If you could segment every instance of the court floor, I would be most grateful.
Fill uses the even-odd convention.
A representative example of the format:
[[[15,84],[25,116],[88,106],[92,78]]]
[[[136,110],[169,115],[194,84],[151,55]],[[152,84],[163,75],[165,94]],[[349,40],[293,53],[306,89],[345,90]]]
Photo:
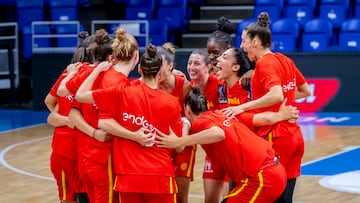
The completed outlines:
[[[298,180],[295,190],[294,199],[295,203],[356,203],[360,202],[360,113],[317,113],[315,114],[303,114],[298,121],[301,125],[305,141],[305,153],[302,166],[302,175]],[[56,186],[49,169],[49,160],[53,127],[46,124],[47,112],[42,112],[18,110],[0,110],[0,202],[29,203],[41,203],[58,202]],[[195,178],[191,185],[189,202],[194,203],[203,202],[202,182],[201,175],[204,159],[204,153],[199,146],[195,168]]]

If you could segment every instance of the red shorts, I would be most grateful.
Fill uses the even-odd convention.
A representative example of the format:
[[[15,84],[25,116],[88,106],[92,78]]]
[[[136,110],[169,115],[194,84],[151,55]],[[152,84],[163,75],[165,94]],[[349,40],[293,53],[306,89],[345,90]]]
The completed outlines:
[[[78,163],[77,160],[75,160],[63,157],[52,151],[50,159],[50,167],[54,177],[57,183],[59,196],[59,199],[65,201],[77,201],[76,193],[82,193],[86,191],[82,181],[79,176],[77,167]]]
[[[120,194],[124,193],[131,193],[154,194],[176,194],[178,191],[177,185],[174,177],[163,175],[153,175],[145,174],[147,175],[135,174],[127,174],[123,175],[117,173],[115,181],[114,190],[118,191]]]
[[[82,155],[79,155],[79,174],[83,181],[87,191],[90,202],[95,203],[109,203],[116,202],[117,195],[114,195],[113,190],[113,183],[114,177],[112,165],[111,155],[108,156],[108,161],[105,163],[101,163],[92,159],[90,159]]]
[[[120,193],[120,202],[123,203],[145,203],[143,202],[150,203],[175,203],[177,202],[176,197],[177,199],[177,195],[175,194],[153,194],[147,193],[149,194],[137,193],[131,193],[124,192]]]
[[[191,179],[191,181],[193,180],[194,168],[196,151],[197,149],[196,145],[192,145],[194,146],[189,146],[185,147],[184,151],[183,151],[180,153],[176,153],[174,156],[173,163],[176,167],[175,174],[176,177],[187,177]]]
[[[280,162],[279,164],[270,166],[259,171],[257,177],[246,177],[242,180],[236,183],[238,185],[224,198],[226,203],[246,203],[250,202],[265,203],[274,202],[281,195],[285,188],[286,184],[286,174],[283,167]]]
[[[222,168],[218,166],[209,159],[207,155],[205,158],[205,161],[203,173],[203,179],[208,179],[223,180],[227,182],[228,181],[228,177],[225,172]]]
[[[273,148],[275,151],[277,156],[278,156],[281,163],[284,166],[288,179],[291,179],[299,177],[301,172],[300,170],[301,168],[301,163],[304,153],[304,140],[301,131],[300,126],[297,131],[292,136],[278,137],[273,138]]]

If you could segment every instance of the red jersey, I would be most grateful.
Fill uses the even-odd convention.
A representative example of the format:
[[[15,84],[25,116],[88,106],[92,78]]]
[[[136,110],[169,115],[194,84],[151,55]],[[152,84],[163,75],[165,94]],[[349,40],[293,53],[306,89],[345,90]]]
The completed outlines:
[[[84,133],[82,131],[78,131],[78,142],[80,143],[77,150],[90,159],[97,161],[101,163],[107,163],[109,154],[111,153],[112,145],[111,141],[105,142],[100,142]],[[110,68],[110,69],[106,71],[101,73],[96,79],[92,87],[92,90],[105,88],[113,86],[117,84],[122,83],[128,84],[127,77],[123,73],[117,72],[114,68]],[[81,112],[86,122],[95,128],[98,128],[98,121],[99,117],[102,117],[95,104],[77,103],[73,103]],[[76,77],[72,80],[68,82],[67,87],[76,91],[77,89],[93,70],[94,69],[88,69],[83,72]],[[103,114],[112,113],[110,112],[100,112]]]
[[[75,95],[76,92],[82,83],[90,74],[95,66],[88,65],[90,64],[88,63],[83,63],[80,67],[76,75],[68,81],[67,82],[65,85],[67,89],[71,95]]]
[[[141,80],[138,78],[129,78],[130,84],[131,86],[132,84],[132,86],[141,84]]]
[[[175,85],[171,93],[170,94],[174,96],[178,99],[181,106],[183,107],[184,103],[185,96],[184,93],[184,88],[185,78],[183,76],[175,75]],[[132,86],[141,84],[141,81],[138,79],[132,79],[130,83]]]
[[[176,75],[175,78],[175,86],[171,93],[170,94],[174,96],[178,99],[180,105],[183,109],[185,97],[184,92],[185,77]]]
[[[210,73],[207,83],[206,88],[203,90],[202,90],[207,99],[208,109],[211,110],[219,109],[219,94],[218,87],[219,81],[215,75],[211,74]],[[191,81],[191,86],[193,86],[195,85],[194,81]]]
[[[254,131],[253,119],[255,114],[251,112],[243,112],[243,113],[236,115],[236,117],[239,121],[245,125],[250,129]]]
[[[253,75],[252,82],[252,95],[254,100],[259,98],[266,94],[270,89],[272,87],[279,84],[282,88],[283,93],[285,98],[287,98],[287,105],[294,105],[296,88],[301,85],[303,85],[306,81],[303,75],[297,68],[294,62],[289,58],[282,54],[278,53],[272,54],[267,54],[260,59],[256,63],[256,67]],[[281,136],[287,136],[292,135],[295,129],[295,124],[286,121],[282,121],[277,123],[272,126],[265,126],[257,128],[257,135],[264,136],[272,130],[274,137]],[[278,103],[271,106],[259,109],[254,110],[255,113],[269,111],[277,112],[281,104],[282,103]]]
[[[52,144],[53,151],[62,156],[76,160],[77,155],[76,154],[76,147],[74,144],[76,140],[75,131],[75,130],[70,128],[67,126],[63,126],[59,127],[56,127],[54,130]],[[50,90],[49,94],[57,98],[58,104],[58,113],[63,116],[67,117],[71,108],[73,99],[73,96],[67,95],[69,96],[62,97],[58,96],[56,92],[61,82],[65,77],[68,71],[64,70]]]
[[[216,126],[221,128],[225,133],[225,139],[219,142],[210,144],[203,144],[202,147],[209,158],[223,168],[227,175],[237,183],[240,184],[242,179],[246,176],[256,177],[261,168],[264,164],[274,160],[275,154],[271,144],[263,139],[257,136],[247,127],[241,123],[233,119],[229,119],[222,113],[216,110],[217,111],[209,111],[205,112],[193,121],[192,125],[192,129],[194,133]]]
[[[169,125],[177,135],[181,135],[182,130],[181,119],[181,108],[177,99],[162,90],[149,88],[147,84],[142,83],[138,85],[130,86],[120,85],[102,90],[93,91],[93,96],[95,103],[100,110],[115,112],[114,119],[124,127],[132,131],[137,131],[141,126],[155,132],[155,128],[169,135]],[[136,142],[126,139],[114,137],[114,149],[113,153],[114,157],[115,174],[135,178],[141,176],[147,177],[156,176],[163,177],[168,181],[170,177],[174,177],[174,167],[172,164],[172,156],[173,150],[157,147],[156,144],[150,147],[145,147]],[[127,183],[117,183],[117,187],[120,191],[135,192],[154,192],[169,193],[169,187],[162,188],[152,187],[144,188],[135,183],[133,183],[127,178],[121,178]]]
[[[249,101],[249,92],[245,90],[239,82],[235,83],[232,87],[229,88],[226,84],[224,81],[220,82],[218,86],[219,96],[219,103],[220,109],[222,109],[228,107],[240,105]],[[253,120],[254,114],[249,112],[246,112],[239,114],[236,116],[238,120],[244,124],[251,129],[255,128],[254,127],[253,124]]]
[[[248,91],[245,90],[239,82],[236,82],[232,87],[228,87],[224,81],[220,82],[218,86],[219,96],[219,105],[220,109],[232,106],[237,106],[241,104],[245,103],[249,101],[248,95]]]

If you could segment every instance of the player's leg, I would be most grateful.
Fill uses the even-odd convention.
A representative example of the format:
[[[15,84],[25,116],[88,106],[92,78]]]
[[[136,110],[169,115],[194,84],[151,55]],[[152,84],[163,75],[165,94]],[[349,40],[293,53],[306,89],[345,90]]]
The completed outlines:
[[[216,203],[220,202],[223,198],[223,197],[229,193],[229,187],[228,178],[225,174],[225,173],[221,167],[217,167],[216,163],[215,165],[206,155],[205,160],[205,162],[203,174],[203,183],[205,198],[205,203]]]
[[[228,182],[224,182],[224,180],[220,180],[205,178],[204,180],[203,178],[204,189],[205,199],[205,203],[217,203],[221,201],[226,194],[228,194],[229,191]]]
[[[197,151],[196,145],[192,146],[188,146],[180,153],[176,153],[173,160],[174,164],[176,167],[175,173],[177,186],[178,186],[178,202],[181,203],[188,203],[188,197],[190,185],[190,183],[193,179],[193,178],[195,159],[196,149]]]

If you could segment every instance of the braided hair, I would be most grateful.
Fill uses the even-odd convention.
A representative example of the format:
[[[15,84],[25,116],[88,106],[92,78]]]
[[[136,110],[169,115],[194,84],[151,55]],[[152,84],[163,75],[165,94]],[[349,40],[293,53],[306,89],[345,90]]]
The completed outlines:
[[[231,38],[231,34],[235,33],[235,29],[234,24],[229,21],[226,17],[222,16],[217,20],[216,26],[216,30],[210,34],[209,39],[208,37],[208,42],[212,40],[221,47],[223,47],[226,49],[233,46],[233,39]]]
[[[157,52],[157,48],[154,45],[150,44],[147,47],[146,52],[142,55],[140,59],[140,63],[143,75],[147,78],[155,77],[156,75],[159,71],[162,65],[162,59],[161,55]]]

